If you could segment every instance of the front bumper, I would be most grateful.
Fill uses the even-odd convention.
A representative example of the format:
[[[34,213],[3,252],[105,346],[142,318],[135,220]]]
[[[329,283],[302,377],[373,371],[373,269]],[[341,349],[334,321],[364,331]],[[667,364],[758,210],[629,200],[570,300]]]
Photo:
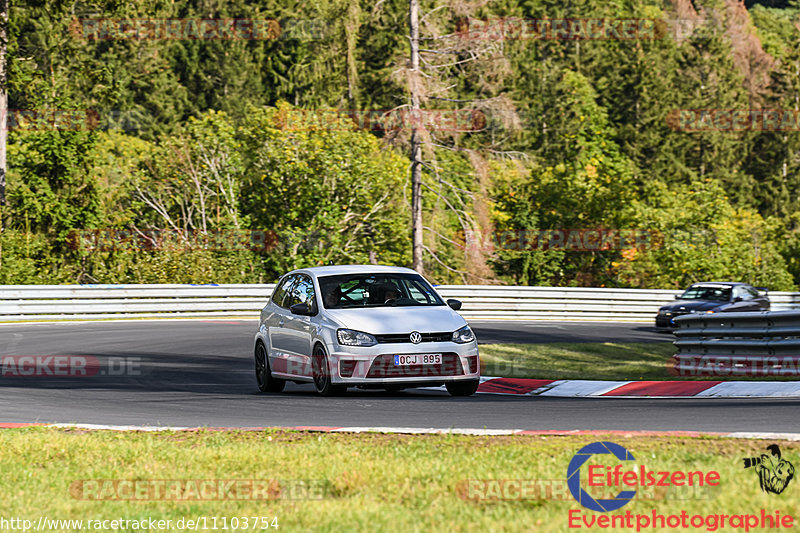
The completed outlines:
[[[655,323],[655,328],[668,329],[672,329],[676,328],[674,321],[674,316],[668,316],[660,314],[656,316]]]
[[[427,383],[441,383],[480,379],[480,363],[477,343],[473,342],[464,344],[449,342],[431,342],[418,344],[406,343],[381,344],[370,347],[353,347],[337,345],[329,348],[329,361],[332,381],[337,384],[345,384],[349,386],[364,385]],[[394,355],[413,355],[415,354],[442,354],[442,363],[438,365],[393,366]]]
[[[678,317],[697,313],[689,311],[689,312],[684,311],[676,312],[672,311],[668,314],[661,312],[656,316],[655,323],[656,328],[667,329],[677,329],[678,327],[674,320]]]

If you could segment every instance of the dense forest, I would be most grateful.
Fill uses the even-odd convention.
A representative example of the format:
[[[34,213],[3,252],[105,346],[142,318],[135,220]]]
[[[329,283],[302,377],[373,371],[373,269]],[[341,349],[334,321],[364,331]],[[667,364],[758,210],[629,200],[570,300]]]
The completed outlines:
[[[420,0],[420,69],[409,67],[409,2],[342,0],[299,1],[191,0],[106,1],[16,0],[10,6],[8,32],[8,180],[0,240],[0,284],[59,283],[269,283],[287,269],[333,263],[411,264],[410,122],[422,123],[424,274],[437,283],[510,283],[536,285],[678,288],[699,280],[741,280],[777,290],[797,289],[800,277],[800,2],[745,3],[734,0]],[[408,113],[412,94],[417,94],[422,113]]]

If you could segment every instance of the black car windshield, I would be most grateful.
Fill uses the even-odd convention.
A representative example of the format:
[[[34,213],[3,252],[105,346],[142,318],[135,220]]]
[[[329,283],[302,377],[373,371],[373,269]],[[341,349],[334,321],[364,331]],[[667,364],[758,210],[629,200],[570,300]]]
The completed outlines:
[[[687,289],[680,297],[681,299],[696,300],[705,300],[726,302],[730,300],[731,294],[731,287],[694,286]]]
[[[318,277],[322,295],[323,305],[327,309],[368,308],[402,306],[428,306],[445,305],[429,284],[420,275],[400,273],[376,274],[365,273]]]

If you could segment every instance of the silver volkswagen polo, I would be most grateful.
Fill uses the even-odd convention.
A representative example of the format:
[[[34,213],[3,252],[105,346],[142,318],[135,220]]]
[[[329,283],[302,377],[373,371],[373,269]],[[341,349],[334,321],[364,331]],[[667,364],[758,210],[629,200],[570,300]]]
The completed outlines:
[[[287,380],[299,383],[313,382],[319,394],[326,396],[342,393],[350,386],[396,390],[410,387],[444,385],[452,396],[469,396],[477,390],[480,373],[478,346],[474,335],[464,319],[456,312],[462,304],[456,300],[443,301],[430,284],[417,272],[408,268],[368,265],[316,267],[292,271],[280,279],[268,303],[261,311],[259,328],[254,340],[255,371],[259,389],[264,392],[281,392]]]

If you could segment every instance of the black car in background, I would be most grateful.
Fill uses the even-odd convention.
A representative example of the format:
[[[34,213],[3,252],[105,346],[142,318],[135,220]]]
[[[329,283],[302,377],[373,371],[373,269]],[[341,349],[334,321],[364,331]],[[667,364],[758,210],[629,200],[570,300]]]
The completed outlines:
[[[657,328],[666,329],[672,329],[676,327],[674,320],[677,316],[685,315],[691,313],[706,314],[726,312],[768,311],[770,307],[766,288],[755,288],[748,284],[736,282],[705,282],[692,284],[684,293],[676,297],[676,302],[661,307],[656,317],[655,324]]]

